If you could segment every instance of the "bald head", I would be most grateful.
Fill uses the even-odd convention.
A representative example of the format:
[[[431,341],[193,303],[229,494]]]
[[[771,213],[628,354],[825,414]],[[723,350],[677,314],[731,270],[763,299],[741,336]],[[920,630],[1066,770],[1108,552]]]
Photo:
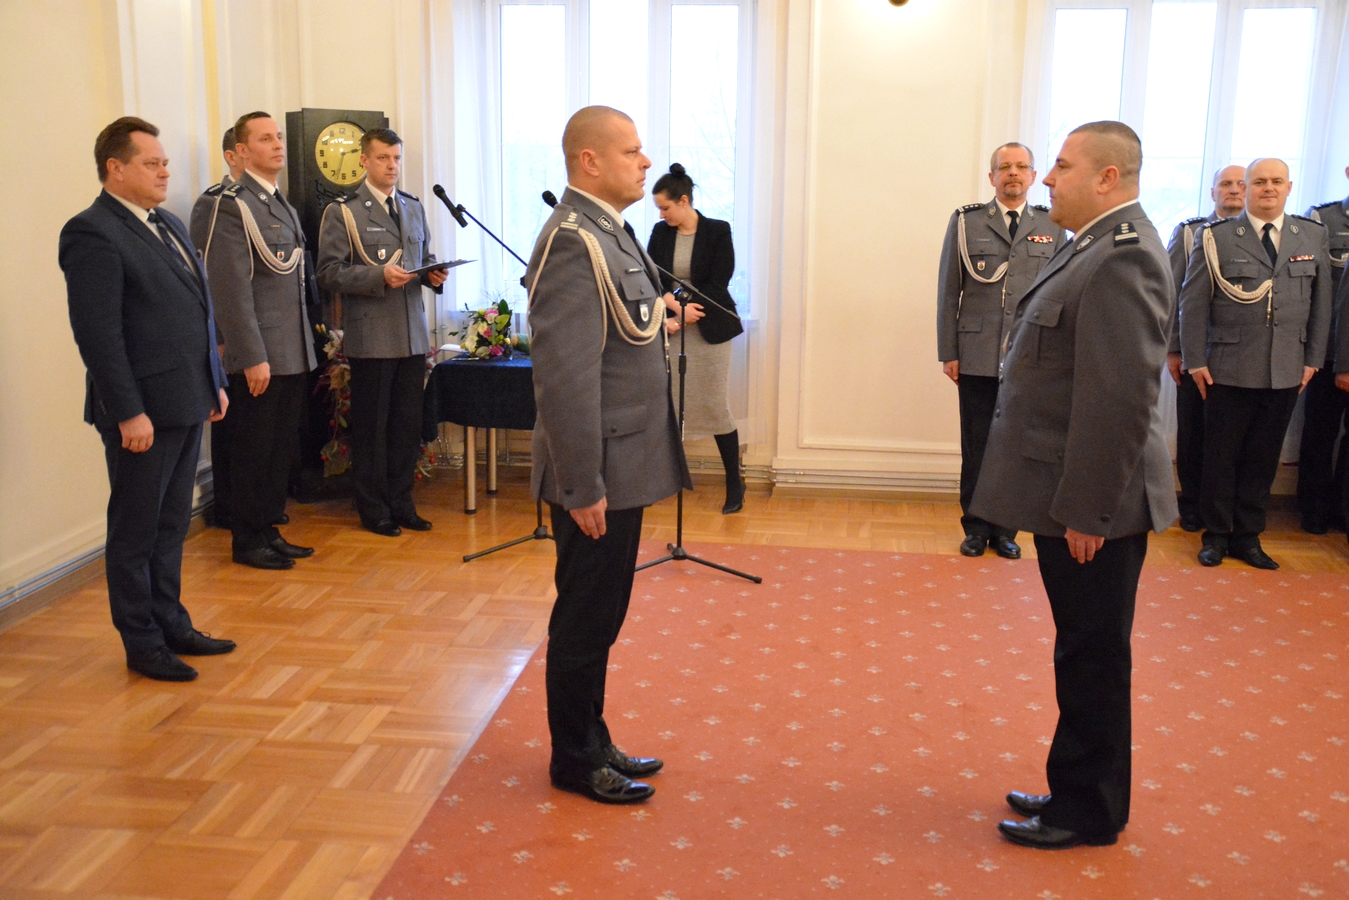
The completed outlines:
[[[612,143],[618,130],[614,127],[617,122],[633,123],[627,114],[611,107],[595,105],[582,108],[570,118],[565,128],[562,141],[567,173],[570,180],[579,167],[582,152],[586,150],[601,154]]]
[[[1137,188],[1142,162],[1141,141],[1133,129],[1121,122],[1108,120],[1089,123],[1077,127],[1070,134],[1079,134],[1084,136],[1083,150],[1099,171],[1113,166],[1117,171],[1121,185]]]

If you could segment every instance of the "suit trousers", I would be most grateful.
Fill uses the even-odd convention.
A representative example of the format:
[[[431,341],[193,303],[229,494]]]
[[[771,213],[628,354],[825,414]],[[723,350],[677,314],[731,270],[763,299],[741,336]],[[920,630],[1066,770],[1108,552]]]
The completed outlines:
[[[229,388],[231,401],[228,416],[236,416],[231,452],[232,533],[234,552],[245,552],[266,546],[280,535],[275,526],[284,514],[290,473],[298,455],[300,419],[303,408],[307,375],[301,374],[272,376],[266,390],[259,396],[252,396],[243,374],[234,375]]]
[[[189,427],[156,429],[151,447],[141,454],[122,449],[118,426],[100,428],[111,489],[107,510],[106,575],[112,619],[128,653],[150,651],[165,645],[165,636],[177,637],[193,629],[190,616],[180,601],[183,545],[190,522],[202,428],[200,424]]]
[[[1304,420],[1298,464],[1297,503],[1301,517],[1324,522],[1341,518],[1340,499],[1345,489],[1346,453],[1340,452],[1338,463],[1334,460],[1336,444],[1349,400],[1349,394],[1336,387],[1333,365],[1317,370],[1304,391]]]
[[[546,691],[552,748],[551,769],[564,778],[579,778],[604,765],[604,753],[612,741],[603,714],[609,650],[616,641],[628,609],[638,551],[644,508],[606,511],[606,533],[596,541],[583,533],[564,507],[550,504],[551,521],[557,547],[555,578],[558,595],[549,621],[549,639],[546,657]]]
[[[421,453],[422,398],[426,372],[425,355],[391,359],[349,358],[351,391],[350,424],[352,443],[352,458],[357,510],[363,523],[368,525],[392,518],[409,518],[417,512],[412,498],[417,463]]]
[[[960,502],[962,510],[961,524],[966,534],[987,537],[998,535],[1014,538],[1017,531],[990,524],[981,518],[969,514],[969,507],[975,492],[996,406],[999,384],[997,377],[960,374],[957,384],[959,404],[962,460],[960,478]]]
[[[1253,389],[1214,384],[1207,387],[1208,397],[1205,403],[1205,436],[1200,510],[1206,531],[1204,539],[1207,544],[1215,538],[1225,538],[1233,552],[1241,551],[1257,542],[1266,525],[1266,510],[1285,435],[1298,395],[1298,388],[1274,389]]]
[[[1176,389],[1177,430],[1176,447],[1176,465],[1180,488],[1178,495],[1178,505],[1181,516],[1199,514],[1202,483],[1204,439],[1204,400],[1194,379],[1186,372],[1182,372],[1181,380]]]
[[[1034,536],[1040,570],[1056,628],[1054,663],[1059,719],[1045,765],[1051,799],[1040,814],[1043,823],[1093,837],[1110,837],[1122,830],[1129,819],[1131,778],[1131,635],[1139,575],[1147,552],[1147,532],[1106,541],[1090,562],[1079,563],[1071,557],[1065,537]]]
[[[232,497],[230,487],[232,441],[235,419],[227,413],[223,419],[210,424],[210,440],[213,493],[211,516],[214,526],[226,528],[231,527],[232,510]]]

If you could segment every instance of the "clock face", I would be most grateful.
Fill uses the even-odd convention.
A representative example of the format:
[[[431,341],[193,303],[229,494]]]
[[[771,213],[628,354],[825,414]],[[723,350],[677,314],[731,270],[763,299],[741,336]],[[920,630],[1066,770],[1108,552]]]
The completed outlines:
[[[349,122],[340,121],[329,125],[321,131],[315,143],[314,152],[319,171],[329,180],[337,185],[346,186],[357,183],[366,173],[360,162],[360,144],[364,130]]]

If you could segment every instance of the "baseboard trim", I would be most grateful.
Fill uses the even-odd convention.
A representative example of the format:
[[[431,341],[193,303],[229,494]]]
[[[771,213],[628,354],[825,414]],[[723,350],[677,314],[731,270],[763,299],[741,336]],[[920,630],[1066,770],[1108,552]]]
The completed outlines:
[[[0,629],[39,610],[58,598],[79,588],[102,575],[104,571],[104,546],[99,547],[53,568],[0,594]]]

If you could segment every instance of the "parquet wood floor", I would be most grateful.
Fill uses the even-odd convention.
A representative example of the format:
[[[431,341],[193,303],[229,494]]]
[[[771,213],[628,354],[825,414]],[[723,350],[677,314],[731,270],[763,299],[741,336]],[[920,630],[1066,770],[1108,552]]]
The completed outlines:
[[[345,502],[292,506],[288,539],[317,547],[319,555],[288,573],[264,573],[230,563],[228,533],[196,528],[186,547],[183,594],[199,628],[240,642],[230,656],[196,660],[202,677],[188,685],[162,685],[129,674],[108,617],[104,582],[99,578],[0,632],[0,896],[10,900],[63,897],[97,900],[353,900],[370,896],[544,634],[551,601],[552,544],[533,541],[465,565],[462,555],[533,531],[535,509],[527,497],[527,469],[503,470],[500,497],[481,500],[477,516],[463,516],[461,473],[445,472],[419,487],[420,511],[436,523],[435,531],[389,539],[362,532]],[[752,491],[744,513],[724,518],[715,478],[686,500],[685,541],[722,545],[768,545],[954,554],[961,536],[955,502],[769,495]],[[1302,535],[1284,506],[1274,512],[1264,546],[1291,571],[1349,572],[1349,547],[1340,533],[1318,538]],[[1151,542],[1150,562],[1192,566],[1199,539],[1175,529]],[[645,537],[663,542],[674,538],[674,502],[649,510]],[[714,557],[736,566],[733,550]]]

